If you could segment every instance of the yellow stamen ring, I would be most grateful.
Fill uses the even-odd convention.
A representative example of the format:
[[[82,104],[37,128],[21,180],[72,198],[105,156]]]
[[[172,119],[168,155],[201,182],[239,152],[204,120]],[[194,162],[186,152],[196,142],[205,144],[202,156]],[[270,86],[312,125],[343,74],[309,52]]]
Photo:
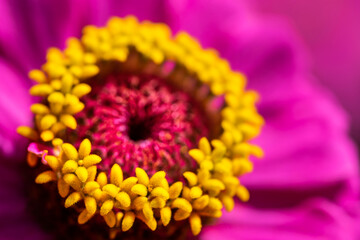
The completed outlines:
[[[221,208],[231,211],[234,206],[234,195],[244,202],[250,198],[246,188],[239,182],[238,177],[252,171],[252,164],[249,160],[250,155],[262,157],[262,149],[248,142],[258,135],[264,122],[262,117],[257,113],[255,105],[258,98],[257,92],[243,90],[247,79],[241,74],[231,70],[226,60],[220,58],[214,49],[203,50],[197,41],[182,31],[172,38],[170,29],[166,25],[147,22],[140,23],[132,16],[122,19],[114,17],[110,19],[106,27],[98,28],[91,26],[85,27],[81,40],[74,38],[68,40],[67,47],[64,51],[54,48],[49,49],[46,63],[42,66],[42,70],[31,70],[29,77],[39,83],[30,89],[30,95],[42,97],[47,104],[33,104],[30,109],[35,115],[35,128],[19,127],[17,132],[33,141],[51,142],[54,148],[58,150],[55,156],[48,155],[44,158],[51,169],[37,176],[35,182],[41,184],[57,180],[59,194],[66,199],[64,207],[70,207],[80,201],[84,201],[85,207],[78,217],[79,224],[83,224],[98,212],[103,217],[107,225],[111,228],[111,236],[115,237],[117,232],[130,230],[136,218],[142,220],[153,232],[159,223],[167,227],[171,220],[178,221],[189,219],[190,226],[194,235],[200,234],[202,226],[202,218],[207,217],[216,218],[221,217]],[[168,61],[174,62],[176,66],[172,74],[172,82],[181,86],[185,85],[182,76],[187,75],[198,79],[199,83],[208,85],[210,90],[209,95],[201,98],[209,98],[223,95],[226,103],[221,112],[221,136],[210,143],[207,138],[202,138],[197,149],[190,150],[189,154],[198,164],[197,172],[186,172],[182,175],[188,181],[185,185],[181,182],[170,183],[165,179],[166,172],[160,171],[150,177],[143,169],[137,167],[135,176],[124,179],[121,167],[115,163],[112,167],[109,180],[104,172],[97,173],[97,165],[103,160],[98,156],[91,153],[91,142],[87,139],[83,140],[78,150],[69,143],[63,143],[62,134],[66,128],[77,129],[77,122],[73,115],[83,110],[84,104],[79,99],[91,91],[91,87],[83,82],[100,72],[99,64],[104,61],[113,61],[126,62],[132,57],[130,52],[135,52],[147,61],[148,65],[163,66]],[[30,155],[27,160],[34,166],[34,156]],[[185,89],[197,97],[196,89]]]

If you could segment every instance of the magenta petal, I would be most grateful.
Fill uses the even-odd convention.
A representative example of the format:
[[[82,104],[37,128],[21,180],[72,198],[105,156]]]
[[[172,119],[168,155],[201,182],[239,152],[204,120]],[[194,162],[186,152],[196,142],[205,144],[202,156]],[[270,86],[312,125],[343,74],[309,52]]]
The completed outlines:
[[[28,93],[29,84],[24,84],[23,77],[10,65],[2,59],[0,59],[0,71],[3,80],[0,81],[0,130],[0,154],[3,153],[7,155],[15,154],[18,150],[17,147],[25,146],[25,139],[16,133],[16,128],[21,125],[29,125],[31,121],[31,114],[29,110],[31,99]]]
[[[286,240],[291,239],[314,239],[330,239],[334,240],[353,239],[357,230],[357,226],[354,220],[356,216],[352,216],[335,204],[329,201],[322,199],[313,199],[299,206],[289,209],[277,209],[269,210],[252,208],[237,205],[232,213],[225,213],[216,225],[206,228],[202,234],[201,239],[207,240],[218,239],[231,240],[229,239],[259,240],[282,239]]]
[[[5,57],[14,63],[18,70],[25,74],[33,68],[38,68],[44,63],[47,49],[50,47],[57,47],[64,48],[67,37],[74,36],[80,36],[81,30],[83,26],[90,23],[91,16],[90,13],[95,11],[96,6],[89,4],[89,1],[79,0],[51,1],[15,0],[13,1],[4,1],[0,8],[0,21],[6,24],[1,24],[0,31],[0,46]]]
[[[346,125],[344,115],[328,95],[324,94],[320,89],[317,92],[310,88],[308,84],[297,84],[292,88],[284,89],[284,96],[277,99],[262,102],[260,105],[260,111],[265,115],[266,123],[262,134],[255,142],[264,148],[266,155],[263,160],[255,160],[255,169],[253,173],[245,177],[244,181],[251,186],[272,187],[287,187],[291,186],[306,187],[313,187],[328,183],[346,179],[352,176],[358,176],[357,157],[352,144],[345,135]]]

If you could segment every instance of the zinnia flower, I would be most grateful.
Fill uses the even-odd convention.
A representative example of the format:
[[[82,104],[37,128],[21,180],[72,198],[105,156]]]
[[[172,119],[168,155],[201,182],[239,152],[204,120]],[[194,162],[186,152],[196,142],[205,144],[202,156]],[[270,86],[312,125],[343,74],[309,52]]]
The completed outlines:
[[[254,19],[244,6],[231,2],[161,2],[161,7],[168,9],[166,17],[155,3],[143,1],[144,9],[132,3],[120,3],[88,5],[79,9],[72,1],[73,17],[66,18],[73,24],[50,26],[51,21],[41,21],[42,14],[33,19],[39,31],[56,28],[62,41],[68,33],[78,35],[82,26],[89,23],[104,26],[106,19],[113,15],[123,16],[129,14],[134,14],[141,19],[166,22],[175,31],[182,29],[199,38],[203,46],[216,48],[221,55],[230,61],[233,68],[243,71],[249,77],[249,86],[259,91],[262,100],[258,108],[267,121],[263,133],[256,142],[266,151],[266,158],[254,162],[255,171],[240,182],[250,189],[252,199],[248,205],[237,204],[233,212],[224,215],[218,224],[206,228],[201,238],[260,239],[277,239],[282,236],[286,239],[316,239],[320,237],[332,239],[355,239],[356,221],[358,214],[358,180],[357,165],[353,150],[344,133],[346,129],[343,114],[323,91],[312,87],[308,81],[309,76],[297,49],[296,41],[283,26]],[[1,184],[5,203],[1,205],[5,238],[51,238],[51,234],[40,228],[34,217],[23,213],[26,198],[45,203],[40,209],[53,209],[49,219],[41,219],[42,224],[47,221],[58,224],[54,227],[59,237],[73,239],[84,235],[78,235],[80,227],[68,228],[77,219],[62,208],[59,215],[55,208],[60,205],[50,188],[38,193],[39,185],[35,187],[27,198],[19,193],[22,185],[21,173],[33,171],[27,168],[20,171],[18,162],[24,162],[25,156],[16,156],[23,146],[14,144],[18,137],[13,133],[19,124],[31,125],[31,115],[26,110],[31,100],[27,96],[25,73],[29,67],[38,68],[42,64],[38,55],[51,45],[46,42],[45,37],[56,37],[48,34],[36,34],[32,44],[24,46],[20,51],[18,47],[10,44],[11,37],[19,33],[6,30],[7,39],[0,38],[2,46],[8,46],[4,51],[4,73],[12,82],[1,82],[7,91],[3,93],[4,103],[8,98],[14,105],[1,105],[4,120],[1,121],[2,135],[2,152],[8,156],[2,162]],[[189,111],[180,112],[187,105],[188,94],[178,93],[165,86],[160,86],[157,78],[146,78],[144,83],[139,82],[139,78],[123,75],[107,78],[103,87],[89,84],[97,95],[84,96],[85,108],[80,114],[86,114],[81,118],[91,123],[80,125],[84,133],[81,137],[90,132],[101,156],[100,143],[117,144],[101,136],[94,136],[95,130],[90,128],[94,121],[112,140],[115,134],[107,131],[113,129],[113,125],[129,128],[133,140],[146,138],[151,132],[140,132],[121,121],[98,122],[93,116],[112,116],[115,121],[124,112],[128,118],[134,112],[140,115],[139,101],[132,101],[132,109],[107,112],[106,106],[114,106],[114,101],[126,101],[139,97],[151,103],[145,115],[154,113],[151,106],[170,108],[177,105],[175,112],[184,117],[183,125],[197,126],[189,132],[181,130],[180,139],[186,139],[188,133],[196,139],[212,132],[203,125],[196,105]],[[73,170],[81,183],[89,179],[81,168],[90,149],[88,141],[75,138],[82,133],[78,132],[72,142],[83,147],[76,153],[71,145],[48,149],[50,154],[43,159],[56,170],[57,152],[64,148],[67,162],[73,160],[63,174],[71,174]],[[108,180],[117,187],[120,167],[114,167],[113,172],[103,159],[104,167],[115,174]],[[111,207],[105,207],[101,210],[108,225],[113,226],[113,217],[108,215],[111,211]],[[44,5],[31,5],[35,13],[44,7],[44,13],[57,8],[53,5]],[[62,123],[71,128],[75,128],[71,117],[64,114]],[[72,94],[80,96],[89,89],[85,84]],[[22,18],[12,18],[8,10],[2,16],[8,16],[9,27],[13,26],[9,20],[20,22]],[[131,152],[136,156],[144,156],[144,146]],[[57,177],[48,171],[38,182]],[[14,37],[18,41],[31,42],[33,34],[27,37]],[[28,147],[33,153],[41,147],[46,144],[35,144]],[[38,114],[46,108],[37,104],[32,110]],[[39,80],[44,76],[39,72],[32,72],[32,78]],[[39,135],[44,141],[51,139],[51,132]],[[87,167],[101,160],[93,155]],[[31,58],[31,53],[41,40],[44,42]],[[157,166],[149,166],[149,175],[158,171]],[[73,110],[82,104],[75,100],[75,104],[67,107]],[[142,195],[142,186],[134,189],[137,195]],[[53,120],[49,118],[43,122],[43,129],[47,129],[46,125]],[[59,97],[54,97],[55,101],[48,99],[50,104],[58,104]],[[142,128],[147,129],[147,121],[139,121]],[[89,17],[93,8],[99,18]],[[166,130],[177,131],[167,124],[162,127]],[[196,158],[202,154],[195,150],[191,156]],[[66,21],[60,16],[53,16],[56,21]],[[137,171],[138,181],[142,175],[147,183],[146,176]],[[57,138],[53,144],[59,147],[62,143]],[[157,134],[162,140],[172,136]],[[65,180],[76,190],[76,183]],[[180,209],[186,208],[186,204],[177,203]],[[134,166],[130,166],[124,174],[129,174]],[[186,225],[179,234],[187,234]],[[88,72],[97,73],[94,67],[90,67]],[[167,171],[179,163],[169,164]],[[174,97],[182,101],[174,105]],[[121,96],[113,100],[114,92]],[[118,153],[113,151],[106,160]],[[97,106],[99,98],[104,107]],[[189,148],[197,148],[190,141]],[[78,166],[71,171],[74,161]],[[107,193],[113,194],[112,189],[106,189]],[[72,135],[70,130],[67,134],[69,140]],[[64,194],[66,187],[59,187]],[[113,51],[115,57],[123,57]],[[76,192],[70,200],[76,200]],[[129,213],[125,219],[133,219]],[[120,139],[124,145],[127,139]],[[116,190],[115,200],[120,192]],[[56,58],[57,50],[52,50]],[[150,228],[154,223],[147,222]],[[94,232],[88,229],[83,233]],[[126,83],[118,85],[119,80]],[[55,218],[65,215],[61,220]],[[177,171],[171,176],[176,178]],[[10,3],[2,7],[11,7]],[[59,29],[65,29],[64,35]],[[157,61],[156,53],[153,62]],[[193,24],[200,21],[201,25]],[[81,115],[76,120],[80,122]],[[173,121],[165,116],[166,120]]]

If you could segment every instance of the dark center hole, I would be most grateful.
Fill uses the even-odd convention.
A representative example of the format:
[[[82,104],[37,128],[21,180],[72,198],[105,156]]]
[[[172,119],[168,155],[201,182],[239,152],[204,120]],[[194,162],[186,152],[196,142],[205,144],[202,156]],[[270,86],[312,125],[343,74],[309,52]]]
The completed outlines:
[[[146,139],[150,138],[152,133],[152,129],[153,121],[152,121],[149,119],[141,119],[143,120],[135,119],[131,119],[130,118],[128,135],[130,139],[136,142],[137,141],[145,140]]]

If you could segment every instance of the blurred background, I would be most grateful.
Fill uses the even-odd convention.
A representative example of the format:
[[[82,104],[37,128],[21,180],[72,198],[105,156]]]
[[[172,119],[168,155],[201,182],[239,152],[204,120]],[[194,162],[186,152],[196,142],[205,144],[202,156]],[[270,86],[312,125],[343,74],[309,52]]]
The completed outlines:
[[[360,1],[356,0],[251,0],[250,3],[257,11],[261,15],[272,18],[280,18],[288,22],[297,31],[307,49],[312,71],[317,78],[320,84],[331,90],[332,92],[348,113],[349,119],[351,125],[350,134],[357,143],[358,147],[360,146],[360,69]]]

